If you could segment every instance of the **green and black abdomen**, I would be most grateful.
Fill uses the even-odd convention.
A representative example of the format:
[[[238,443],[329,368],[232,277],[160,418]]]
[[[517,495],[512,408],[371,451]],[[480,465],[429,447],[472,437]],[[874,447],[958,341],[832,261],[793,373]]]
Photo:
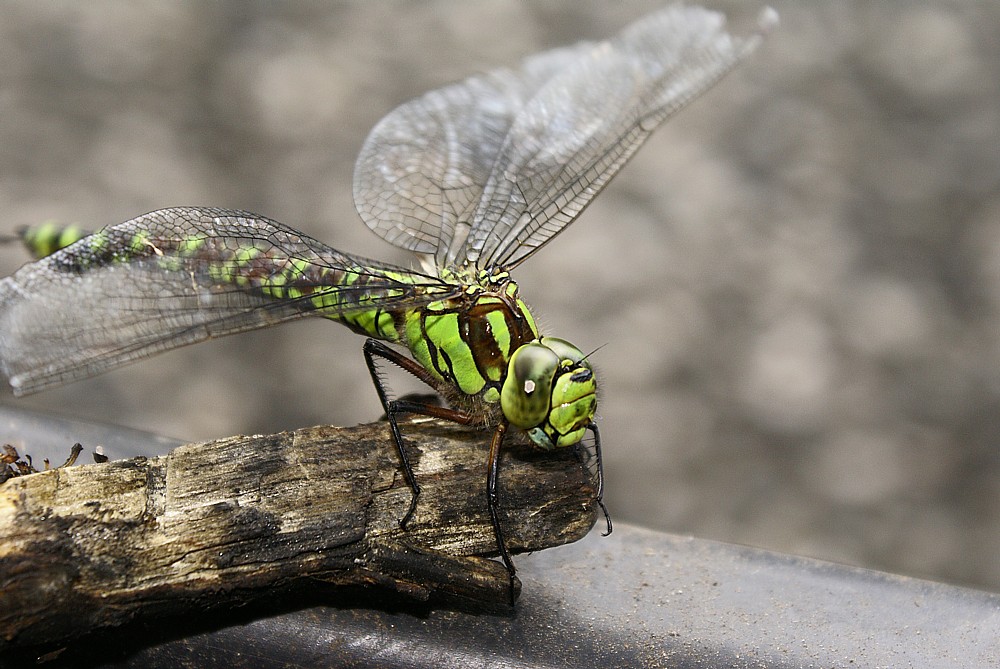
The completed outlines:
[[[21,395],[89,376],[171,348],[308,316],[332,317],[357,329],[393,340],[394,319],[378,312],[388,306],[398,312],[461,293],[462,287],[437,277],[344,254],[275,221],[245,212],[209,208],[183,207],[155,211],[103,229],[56,251],[81,232],[39,228],[26,242],[37,255],[50,254],[0,281],[0,371]]]
[[[17,236],[35,259],[39,259],[47,256],[78,241],[89,234],[86,230],[75,224],[61,224],[54,221],[47,221],[38,225],[24,226],[18,229]]]
[[[63,272],[82,274],[113,266],[128,266],[169,292],[171,285],[204,293],[236,293],[276,301],[299,312],[338,319],[359,330],[393,340],[392,321],[377,305],[414,296],[421,291],[410,275],[386,266],[371,265],[328,247],[275,222],[258,217],[242,219],[241,212],[190,209],[157,211],[123,225],[108,227],[85,238],[72,249],[52,259]],[[38,234],[34,246],[41,248],[55,234]],[[189,217],[173,219],[166,217],[173,211],[186,213]],[[58,239],[66,239],[73,229],[61,234]]]

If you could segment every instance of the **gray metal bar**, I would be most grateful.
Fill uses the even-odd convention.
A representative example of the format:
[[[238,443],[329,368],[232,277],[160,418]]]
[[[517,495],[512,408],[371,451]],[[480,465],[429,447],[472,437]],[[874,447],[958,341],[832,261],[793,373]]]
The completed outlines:
[[[128,651],[128,655],[102,667],[381,667],[385,668],[470,667],[997,667],[1000,656],[1000,595],[706,541],[671,536],[622,525],[607,539],[593,533],[582,542],[517,559],[524,587],[516,612],[473,612],[423,606],[388,599],[376,591],[362,591],[352,598],[272,617],[236,613],[235,622],[216,630],[141,647],[143,636],[132,629],[112,640],[93,642],[67,652],[62,659],[73,666],[88,658],[94,662]],[[143,633],[156,637],[172,633],[167,627]]]

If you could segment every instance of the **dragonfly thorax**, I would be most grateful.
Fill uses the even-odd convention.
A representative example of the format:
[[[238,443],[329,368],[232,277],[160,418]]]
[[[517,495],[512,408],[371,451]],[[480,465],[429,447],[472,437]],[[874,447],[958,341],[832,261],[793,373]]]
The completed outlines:
[[[546,449],[579,443],[596,410],[596,382],[591,368],[580,349],[561,339],[540,336],[528,307],[519,297],[516,283],[503,273],[468,282],[461,295],[400,314],[403,341],[417,361],[439,381],[439,387],[446,397],[474,414],[495,415],[499,411],[510,424],[525,431],[536,445]]]
[[[596,411],[596,382],[592,368],[582,352],[567,341],[557,338],[545,337],[519,347],[510,358],[507,375],[500,396],[501,408],[506,419],[512,424],[525,430],[536,445],[546,449],[575,445],[581,440]]]
[[[539,337],[535,322],[527,307],[518,296],[516,283],[507,279],[498,284],[490,282],[470,282],[455,296],[397,314],[400,338],[418,362],[439,381],[443,394],[465,405],[481,401],[488,413],[499,403],[501,387],[507,374],[509,360],[516,350]]]

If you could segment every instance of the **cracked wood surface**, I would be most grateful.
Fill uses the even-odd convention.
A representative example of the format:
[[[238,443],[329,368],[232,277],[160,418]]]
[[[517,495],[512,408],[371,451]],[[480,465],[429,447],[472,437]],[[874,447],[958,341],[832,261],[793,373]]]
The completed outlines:
[[[318,427],[265,436],[240,436],[178,447],[167,455],[69,467],[12,479],[0,486],[0,647],[58,643],[100,628],[210,608],[227,608],[298,588],[328,587],[334,598],[337,586],[380,585],[422,600],[435,595],[496,604],[508,598],[508,575],[501,564],[483,557],[495,554],[495,542],[487,511],[485,486],[488,434],[421,418],[403,424],[409,453],[422,491],[415,515],[405,530],[398,526],[412,495],[404,478],[385,422],[348,428]],[[500,498],[505,537],[512,552],[534,551],[578,540],[587,534],[596,520],[593,480],[573,452],[539,452],[520,442],[506,447],[501,463]]]

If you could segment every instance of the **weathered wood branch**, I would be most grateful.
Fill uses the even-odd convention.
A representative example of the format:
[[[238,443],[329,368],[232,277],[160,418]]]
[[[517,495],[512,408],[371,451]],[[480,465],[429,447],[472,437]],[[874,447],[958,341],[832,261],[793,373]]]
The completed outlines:
[[[423,490],[415,514],[405,530],[398,525],[411,499],[385,422],[349,428],[319,427],[266,436],[238,437],[182,446],[165,456],[77,466],[12,479],[0,486],[0,646],[59,643],[98,628],[210,607],[227,607],[318,580],[337,586],[381,584],[422,600],[436,594],[490,602],[507,601],[509,580],[501,563],[481,557],[495,554],[495,542],[487,511],[485,484],[488,435],[426,419],[415,419],[404,425],[412,465]],[[505,537],[512,552],[538,550],[578,540],[587,534],[596,519],[593,481],[572,452],[541,453],[516,442],[506,449],[501,464],[501,500]]]

